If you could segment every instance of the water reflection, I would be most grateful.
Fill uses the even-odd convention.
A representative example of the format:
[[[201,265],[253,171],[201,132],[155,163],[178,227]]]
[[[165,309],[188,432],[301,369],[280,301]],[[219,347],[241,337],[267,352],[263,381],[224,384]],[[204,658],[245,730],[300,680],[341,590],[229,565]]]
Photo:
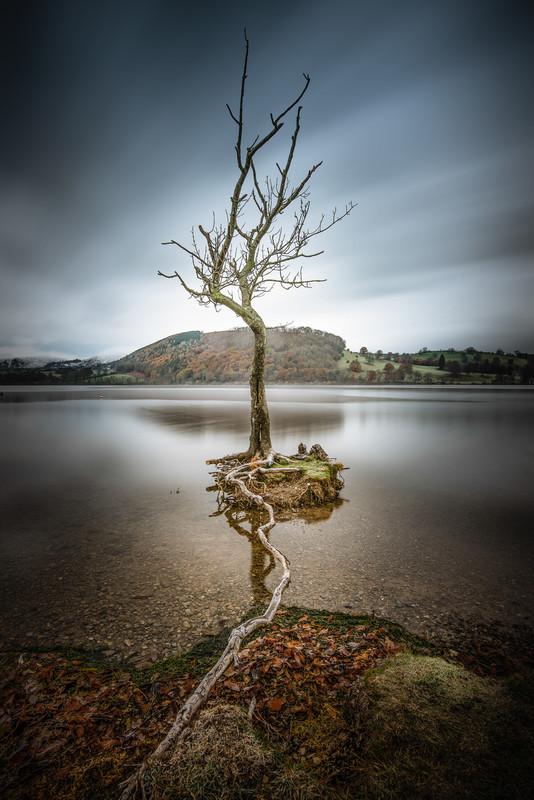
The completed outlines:
[[[250,567],[249,574],[253,605],[268,605],[272,597],[272,592],[266,585],[266,580],[276,566],[276,561],[271,553],[264,548],[258,535],[258,528],[269,520],[266,512],[258,509],[242,509],[229,505],[217,486],[208,486],[207,492],[217,492],[217,511],[211,513],[210,517],[224,516],[232,529],[248,540],[251,546]],[[341,498],[315,507],[301,508],[297,510],[275,510],[275,522],[294,521],[299,520],[309,524],[325,522],[330,518],[334,510],[341,507],[345,501]],[[264,534],[269,541],[270,531]]]
[[[249,405],[247,400],[224,400],[224,393],[221,398],[215,401],[197,401],[193,404],[185,401],[176,401],[171,404],[164,404],[159,403],[152,405],[143,404],[138,410],[144,418],[171,429],[175,429],[177,433],[196,433],[208,431],[237,434],[247,438],[250,430]],[[319,407],[308,402],[304,404],[298,403],[274,402],[270,409],[271,423],[276,436],[295,440],[292,447],[296,448],[297,430],[299,437],[309,439],[338,431],[343,428],[345,420],[343,409],[323,402]]]
[[[140,415],[149,421],[154,422],[169,429],[175,429],[177,433],[182,434],[205,432],[210,430],[227,433],[243,435],[248,431],[249,422],[245,404],[241,402],[208,402],[204,401],[193,404],[179,402],[169,405],[159,405],[152,406],[144,405],[138,409]]]
[[[236,617],[248,608],[251,594],[254,602],[266,602],[277,575],[267,554],[256,547],[255,522],[243,512],[224,512],[205,491],[208,478],[207,460],[236,450],[248,441],[249,404],[247,387],[5,388],[0,405],[0,563],[0,590],[4,614],[3,636],[9,628],[13,640],[43,636],[68,644],[75,630],[100,641],[124,642],[124,616],[133,613],[132,596],[150,595],[150,618],[140,604],[137,617],[128,620],[137,635],[166,648],[175,640],[176,620],[189,619],[191,632],[206,623],[205,603]],[[292,562],[293,581],[285,596],[285,602],[340,610],[348,604],[363,611],[373,609],[420,629],[427,617],[454,610],[517,622],[534,616],[534,494],[534,407],[532,390],[468,389],[374,389],[343,387],[269,387],[273,440],[280,452],[294,453],[299,442],[322,444],[328,454],[348,466],[341,499],[329,506],[280,517],[269,538]],[[97,622],[105,611],[107,623]]]
[[[268,605],[272,597],[272,593],[267,587],[265,582],[267,578],[276,567],[276,562],[272,554],[265,550],[257,534],[259,526],[267,521],[266,515],[262,515],[257,512],[238,509],[227,506],[223,511],[223,509],[210,516],[216,516],[223,513],[231,528],[236,531],[239,535],[247,538],[251,547],[251,557],[249,573],[253,605]],[[269,541],[269,531],[265,535]]]

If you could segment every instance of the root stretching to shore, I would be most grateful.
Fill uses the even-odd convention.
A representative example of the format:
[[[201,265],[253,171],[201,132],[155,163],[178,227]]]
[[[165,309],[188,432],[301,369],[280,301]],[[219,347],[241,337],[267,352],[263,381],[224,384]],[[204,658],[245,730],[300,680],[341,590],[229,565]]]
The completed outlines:
[[[273,459],[266,459],[262,461],[235,466],[226,473],[225,481],[234,486],[255,505],[263,508],[268,512],[269,520],[257,529],[257,534],[267,552],[271,554],[280,564],[283,570],[282,578],[274,591],[268,607],[262,616],[246,621],[231,632],[227,646],[218,661],[206,675],[178,712],[172,726],[167,735],[134,775],[124,784],[121,800],[127,800],[134,797],[146,797],[144,781],[148,769],[160,759],[168,755],[171,747],[190,724],[196,713],[205,702],[211,689],[232,662],[238,663],[238,651],[244,638],[258,628],[271,623],[280,604],[283,593],[291,578],[288,559],[275,547],[268,540],[265,534],[275,525],[273,507],[261,497],[248,489],[244,482],[249,470],[256,470],[271,464]]]
[[[232,630],[224,652],[180,709],[168,734],[132,777],[122,784],[123,790],[120,800],[128,800],[135,797],[146,798],[145,779],[148,770],[159,760],[169,755],[171,748],[191,723],[195,715],[205,702],[211,689],[233,661],[237,666],[239,648],[244,638],[258,628],[271,623],[280,604],[283,593],[291,579],[288,559],[268,540],[266,534],[275,526],[274,507],[283,508],[320,504],[337,496],[344,483],[338,473],[344,467],[340,464],[332,464],[320,446],[315,444],[308,455],[304,445],[300,445],[297,456],[288,457],[272,454],[263,459],[256,459],[243,463],[236,457],[228,457],[217,462],[216,481],[226,503],[240,507],[252,507],[266,511],[268,515],[268,521],[257,528],[257,535],[263,547],[282,567],[283,574],[263,615],[247,621]]]

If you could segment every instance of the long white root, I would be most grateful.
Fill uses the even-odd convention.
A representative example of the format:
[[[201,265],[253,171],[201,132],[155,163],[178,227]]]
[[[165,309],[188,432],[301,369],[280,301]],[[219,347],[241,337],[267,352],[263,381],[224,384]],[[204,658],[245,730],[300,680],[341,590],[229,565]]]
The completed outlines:
[[[206,675],[178,712],[171,728],[166,736],[150,756],[145,760],[141,766],[126,782],[121,785],[123,789],[120,800],[128,800],[137,796],[146,797],[144,782],[147,771],[155,762],[166,754],[189,725],[197,712],[206,701],[210,691],[232,662],[237,663],[239,649],[244,638],[258,628],[270,624],[280,604],[283,593],[291,579],[288,559],[273,545],[269,542],[265,534],[275,526],[273,508],[260,495],[256,495],[247,488],[244,481],[249,474],[249,469],[260,469],[271,464],[273,460],[272,456],[267,459],[241,464],[231,468],[224,476],[227,483],[235,483],[250,500],[267,511],[269,515],[268,521],[257,529],[257,534],[263,546],[282,566],[283,574],[279,583],[273,593],[270,603],[263,615],[249,620],[233,629],[223,653],[217,662]]]

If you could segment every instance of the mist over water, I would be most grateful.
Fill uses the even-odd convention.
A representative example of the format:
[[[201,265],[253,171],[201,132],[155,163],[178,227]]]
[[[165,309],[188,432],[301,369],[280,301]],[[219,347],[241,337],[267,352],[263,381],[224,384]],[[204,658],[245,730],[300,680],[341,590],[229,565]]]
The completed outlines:
[[[3,522],[0,543],[4,643],[76,643],[123,653],[167,652],[190,643],[202,629],[212,631],[235,620],[255,602],[266,599],[279,578],[256,548],[243,517],[219,513],[206,460],[242,449],[248,442],[248,388],[234,387],[31,387],[6,389],[0,401],[0,510]],[[442,624],[449,613],[533,624],[534,500],[531,487],[534,474],[534,396],[529,389],[432,387],[427,388],[269,387],[274,447],[287,454],[296,452],[298,442],[320,443],[329,455],[349,467],[338,504],[276,525],[270,537],[292,562],[292,582],[284,597],[285,603],[383,615],[422,632]]]

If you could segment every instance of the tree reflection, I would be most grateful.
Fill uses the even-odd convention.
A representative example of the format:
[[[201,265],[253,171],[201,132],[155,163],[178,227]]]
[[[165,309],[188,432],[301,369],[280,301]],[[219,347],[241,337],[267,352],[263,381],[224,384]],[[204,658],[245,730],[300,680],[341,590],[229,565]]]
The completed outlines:
[[[276,565],[274,557],[265,550],[257,534],[258,529],[268,518],[265,512],[259,510],[238,508],[231,505],[218,492],[217,503],[217,510],[209,516],[225,516],[231,528],[235,530],[238,534],[247,538],[251,546],[250,583],[254,605],[264,605],[270,602],[272,593],[266,585],[266,580]],[[299,519],[311,524],[328,520],[334,510],[342,505],[344,500],[339,497],[335,500],[315,507],[305,507],[297,510],[275,511],[275,518],[277,522],[282,522]],[[207,487],[207,491],[218,491],[217,486]],[[269,540],[269,532],[265,536]]]
[[[273,593],[266,587],[265,582],[268,576],[274,569],[276,565],[274,557],[265,550],[257,534],[258,529],[266,517],[257,511],[234,508],[223,501],[218,501],[218,510],[209,516],[219,516],[224,514],[229,524],[238,534],[247,538],[251,546],[250,583],[252,592],[253,605],[269,604]],[[269,538],[268,532],[265,538]]]

